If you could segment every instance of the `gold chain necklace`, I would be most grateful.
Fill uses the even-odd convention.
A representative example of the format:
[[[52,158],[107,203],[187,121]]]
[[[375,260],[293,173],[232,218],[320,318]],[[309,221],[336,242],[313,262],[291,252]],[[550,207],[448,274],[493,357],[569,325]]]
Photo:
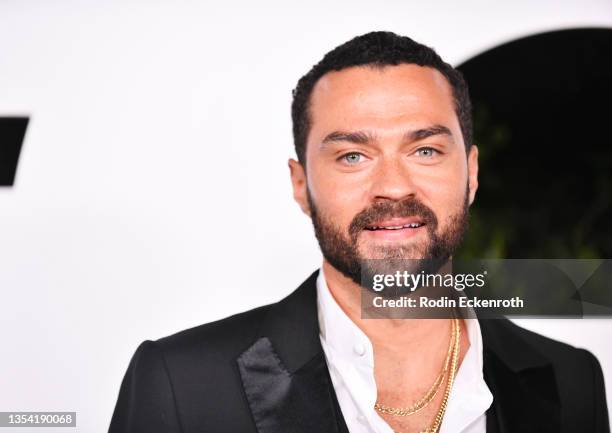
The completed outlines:
[[[420,433],[437,433],[440,427],[446,410],[451,389],[455,378],[460,350],[460,334],[461,332],[458,319],[454,316],[453,320],[456,328],[455,341],[451,363],[451,370],[441,406],[431,426]]]
[[[449,341],[449,346],[442,370],[430,388],[424,396],[410,406],[405,408],[397,408],[381,404],[377,402],[375,403],[374,408],[379,412],[385,414],[399,416],[408,416],[418,412],[429,404],[436,396],[447,373],[454,345],[455,323],[454,320],[451,324],[451,335]]]
[[[440,427],[446,410],[451,389],[455,378],[460,348],[460,336],[461,332],[458,318],[453,316],[453,339],[454,341],[451,360],[450,373],[448,381],[440,408],[437,413],[432,424],[420,433],[438,433]],[[395,433],[401,433],[403,432],[395,431]]]

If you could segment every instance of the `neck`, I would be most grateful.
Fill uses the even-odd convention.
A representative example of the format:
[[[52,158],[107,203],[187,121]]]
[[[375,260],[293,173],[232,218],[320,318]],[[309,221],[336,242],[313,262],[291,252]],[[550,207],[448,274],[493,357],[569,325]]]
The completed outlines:
[[[345,276],[324,259],[323,268],[327,285],[333,297],[344,312],[368,337],[374,346],[378,346],[398,355],[403,356],[414,352],[415,348],[419,348],[420,353],[428,352],[428,348],[437,349],[442,341],[446,341],[450,325],[450,320],[413,318],[409,319],[404,318],[396,319],[361,319],[361,287],[350,279]]]

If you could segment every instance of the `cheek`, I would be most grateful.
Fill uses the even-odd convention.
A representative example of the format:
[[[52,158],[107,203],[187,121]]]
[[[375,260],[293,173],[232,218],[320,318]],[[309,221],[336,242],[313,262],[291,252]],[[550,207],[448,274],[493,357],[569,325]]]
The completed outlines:
[[[462,165],[457,167],[451,167],[447,170],[442,170],[425,174],[419,177],[417,182],[417,188],[421,196],[422,201],[433,210],[440,221],[444,221],[463,207],[467,185],[467,171]]]
[[[312,198],[321,214],[329,219],[338,226],[347,229],[356,214],[360,212],[367,205],[363,202],[367,196],[364,188],[363,183],[351,184],[346,176],[335,176],[328,173],[324,173],[325,170],[312,167],[308,177],[308,185]]]

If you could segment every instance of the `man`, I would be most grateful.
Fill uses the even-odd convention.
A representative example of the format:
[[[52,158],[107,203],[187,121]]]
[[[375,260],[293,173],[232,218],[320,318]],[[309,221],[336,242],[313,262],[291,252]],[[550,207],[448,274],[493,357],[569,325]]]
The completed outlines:
[[[358,37],[332,50],[297,83],[292,108],[294,140],[298,159],[288,161],[295,200],[311,218],[324,258],[322,267],[305,280],[297,290],[279,302],[139,345],[127,369],[109,432],[213,432],[217,433],[360,432],[609,432],[602,371],[594,355],[527,331],[505,320],[447,319],[365,320],[360,315],[360,280],[364,261],[371,259],[451,259],[467,226],[467,215],[478,186],[478,148],[473,144],[469,95],[461,74],[442,61],[433,50],[410,39],[385,32],[373,32]]]

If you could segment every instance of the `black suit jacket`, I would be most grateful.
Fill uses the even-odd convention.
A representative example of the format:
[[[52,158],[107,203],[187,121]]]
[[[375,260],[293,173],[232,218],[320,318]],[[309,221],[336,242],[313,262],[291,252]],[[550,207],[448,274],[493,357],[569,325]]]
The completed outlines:
[[[109,431],[115,433],[348,433],[335,395],[319,338],[316,299],[316,271],[294,292],[279,302],[194,328],[154,341],[143,341],[133,356],[122,383]],[[504,319],[481,320],[484,355],[484,377],[495,399],[487,414],[487,432],[580,432],[610,432],[602,373],[599,362],[590,352],[557,342],[521,328]]]

